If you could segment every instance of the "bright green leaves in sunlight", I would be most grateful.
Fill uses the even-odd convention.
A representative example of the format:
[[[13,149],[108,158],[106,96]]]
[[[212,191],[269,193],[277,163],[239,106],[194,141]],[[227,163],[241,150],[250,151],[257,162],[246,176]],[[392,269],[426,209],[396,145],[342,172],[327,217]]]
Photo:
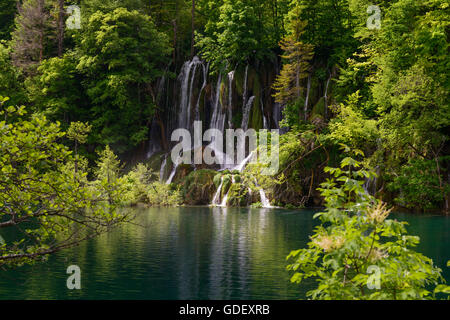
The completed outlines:
[[[81,241],[99,234],[127,218],[117,210],[121,203],[116,194],[108,194],[107,198],[96,185],[87,180],[87,172],[83,170],[84,166],[80,166],[78,174],[74,174],[73,167],[74,159],[70,150],[59,142],[66,134],[60,130],[59,124],[50,122],[44,116],[37,114],[28,115],[23,107],[18,108],[10,106],[1,108],[0,117],[5,120],[0,121],[0,231],[4,240],[0,250],[0,265],[19,265],[32,262],[54,252],[77,244]],[[1,98],[1,106],[6,99]],[[109,205],[112,201],[115,205]]]
[[[228,62],[228,67],[241,63],[245,64],[254,59],[262,59],[270,54],[271,45],[276,45],[270,42],[265,31],[264,24],[261,18],[257,11],[256,6],[249,1],[240,0],[236,1],[225,0],[220,8],[220,12],[218,20],[210,20],[206,26],[203,34],[197,33],[197,46],[200,50],[202,57],[211,62],[213,70],[219,71],[226,67]]]
[[[434,265],[433,260],[413,250],[419,242],[419,238],[407,234],[406,223],[388,218],[391,211],[385,204],[366,193],[363,187],[364,178],[375,176],[371,172],[364,169],[361,162],[350,156],[342,160],[340,168],[326,168],[332,177],[323,184],[320,190],[326,202],[326,210],[315,215],[321,221],[306,248],[290,252],[288,259],[290,263],[287,268],[293,272],[291,282],[300,283],[310,278],[316,282],[316,287],[308,292],[308,296],[313,299],[433,299],[437,293],[449,293],[449,287],[444,284],[440,269]]]
[[[155,104],[154,97],[148,87],[150,82],[162,75],[170,51],[168,39],[166,35],[157,31],[152,19],[148,16],[135,11],[129,11],[123,8],[119,8],[107,13],[97,12],[92,15],[84,28],[80,41],[80,58],[76,69],[86,77],[87,94],[91,100],[93,105],[91,110],[95,118],[91,121],[95,133],[103,144],[111,144],[118,152],[123,152],[147,139],[148,127],[148,120],[151,116]]]

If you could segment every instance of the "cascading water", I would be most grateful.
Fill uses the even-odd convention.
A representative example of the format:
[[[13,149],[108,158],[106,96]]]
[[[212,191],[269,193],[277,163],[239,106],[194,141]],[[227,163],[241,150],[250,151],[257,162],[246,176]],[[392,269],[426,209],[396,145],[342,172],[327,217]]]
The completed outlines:
[[[255,97],[256,96],[251,96],[253,97],[250,97],[247,103],[244,108],[243,113],[243,117],[241,126],[244,131],[246,131],[248,128],[249,119],[250,113]]]
[[[243,108],[247,103],[247,87],[248,75],[248,71],[249,65],[247,65],[245,69],[244,79],[243,84]]]
[[[262,95],[262,93],[260,97],[260,102],[261,112],[263,120],[263,129],[269,129],[269,125],[264,111],[264,101]]]
[[[216,129],[223,133],[224,131],[226,114],[223,112],[221,103],[220,102],[222,76],[223,75],[219,74],[217,84],[215,95],[215,99],[212,117],[210,127],[210,129]],[[227,159],[227,155],[220,149],[218,144],[217,146],[215,139],[208,147],[212,149],[215,153],[215,157],[218,158],[221,165],[221,169],[225,169],[227,164],[231,162]]]
[[[225,196],[224,197],[220,206],[222,207],[226,207],[227,205],[228,200],[230,191],[231,190],[231,186],[235,183],[235,179],[233,175],[232,178],[232,182]]]
[[[364,183],[363,185],[364,191],[368,194],[372,196],[375,196],[377,192],[377,188],[378,180],[377,176],[372,178],[366,178]],[[375,169],[378,177],[380,170],[379,167],[376,167]]]
[[[207,79],[209,68],[209,61],[206,67],[203,63],[202,65],[203,75],[203,83],[201,89],[200,89],[196,105],[195,110],[195,121],[199,121],[200,119],[200,103],[202,95],[203,92],[206,87],[207,83]]]
[[[242,172],[246,166],[253,156],[255,151],[252,151],[247,158],[246,158],[239,164],[235,167],[234,166],[233,170],[239,170],[237,171]]]
[[[167,181],[166,180],[166,184],[171,184],[174,177],[176,173],[178,166],[178,164],[175,164],[169,177]]]
[[[225,115],[222,111],[222,107],[220,101],[220,94],[221,88],[222,76],[223,75],[219,74],[215,93],[215,99],[212,118],[210,128],[218,129],[223,132],[224,127]]]
[[[213,198],[212,203],[213,206],[216,206],[220,204],[220,193],[221,193],[224,180],[224,176],[221,177],[221,182]]]
[[[160,181],[163,181],[164,179],[165,168],[167,163],[167,153],[164,157],[164,159],[161,166],[160,171]]]
[[[263,208],[272,208],[274,207],[270,205],[270,202],[266,195],[266,194],[263,188],[259,187],[255,179],[255,184],[259,189],[260,198],[261,202]]]
[[[230,71],[232,72],[228,73],[228,108],[228,127],[231,128],[232,128],[232,112],[233,92],[233,83],[235,72],[236,71]]]
[[[181,84],[181,88],[179,110],[178,124],[180,128],[190,129],[191,124],[192,102],[192,96],[194,84],[197,68],[199,65],[204,66],[201,60],[196,56],[190,61],[184,62],[179,78]]]

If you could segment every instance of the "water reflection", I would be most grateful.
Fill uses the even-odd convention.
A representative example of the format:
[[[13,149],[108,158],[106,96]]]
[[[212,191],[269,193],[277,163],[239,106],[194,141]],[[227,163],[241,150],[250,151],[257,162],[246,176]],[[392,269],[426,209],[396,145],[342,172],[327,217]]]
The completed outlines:
[[[155,209],[132,209],[139,211],[135,223],[126,225],[74,249],[64,251],[50,258],[47,263],[8,271],[0,271],[0,299],[213,299],[294,299],[303,298],[308,285],[300,287],[290,284],[285,258],[290,251],[305,246],[314,226],[311,210],[293,211],[273,209],[246,209],[193,207],[189,208]],[[443,267],[449,258],[449,217],[428,217],[398,216],[411,222],[411,232],[420,235],[423,240],[420,250],[432,257]],[[82,271],[82,291],[69,291],[66,287],[66,267],[72,264],[79,265]]]

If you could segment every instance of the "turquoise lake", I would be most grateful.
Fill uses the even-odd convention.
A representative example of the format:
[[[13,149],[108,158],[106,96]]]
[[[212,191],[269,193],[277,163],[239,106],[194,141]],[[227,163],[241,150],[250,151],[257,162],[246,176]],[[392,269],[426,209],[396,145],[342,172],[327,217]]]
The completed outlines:
[[[133,224],[127,224],[97,238],[86,242],[78,247],[65,250],[49,258],[47,262],[11,270],[0,270],[0,299],[189,299],[296,299],[305,298],[305,292],[311,288],[311,283],[300,286],[289,283],[290,274],[286,269],[286,257],[290,251],[305,247],[316,223],[312,218],[314,211],[306,210],[189,207],[167,208],[136,209],[136,218]],[[395,214],[393,218],[409,222],[408,230],[411,234],[420,236],[421,243],[417,250],[432,258],[437,265],[443,269],[444,278],[450,283],[450,269],[445,266],[450,257],[450,217],[429,215]],[[78,265],[81,269],[81,290],[68,290],[66,286],[66,268],[71,265]]]

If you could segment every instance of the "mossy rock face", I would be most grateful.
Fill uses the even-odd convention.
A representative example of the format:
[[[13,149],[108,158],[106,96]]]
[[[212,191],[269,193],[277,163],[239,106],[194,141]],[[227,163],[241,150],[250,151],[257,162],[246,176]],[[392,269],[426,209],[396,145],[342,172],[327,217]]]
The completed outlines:
[[[243,68],[238,68],[235,72],[234,79],[235,85],[235,89],[238,95],[242,97],[243,96],[244,86],[245,70],[245,66],[241,67]]]
[[[228,174],[223,176],[223,183],[221,193],[222,198],[226,195],[232,184],[232,180],[231,175]]]
[[[239,207],[243,207],[247,206],[250,202],[248,190],[243,184],[239,183],[235,183],[230,186],[230,188],[228,194],[229,195],[227,203],[228,206]]]
[[[255,97],[255,101],[251,110],[250,118],[249,123],[249,128],[252,128],[258,131],[259,130],[263,128],[263,118],[260,106],[260,102],[259,97]]]
[[[222,174],[220,173],[218,174],[216,174],[213,179],[213,182],[216,188],[217,189],[218,189],[221,183],[222,179]]]
[[[217,174],[217,172],[213,170],[204,169],[202,170],[193,171],[185,177],[181,185],[182,194],[184,199],[184,203],[188,205],[209,205],[212,200],[216,191],[216,188],[214,184],[215,177]]]
[[[178,166],[176,173],[174,177],[173,182],[179,182],[185,179],[190,173],[194,171],[194,167],[193,169],[192,165],[186,164],[182,164]]]

